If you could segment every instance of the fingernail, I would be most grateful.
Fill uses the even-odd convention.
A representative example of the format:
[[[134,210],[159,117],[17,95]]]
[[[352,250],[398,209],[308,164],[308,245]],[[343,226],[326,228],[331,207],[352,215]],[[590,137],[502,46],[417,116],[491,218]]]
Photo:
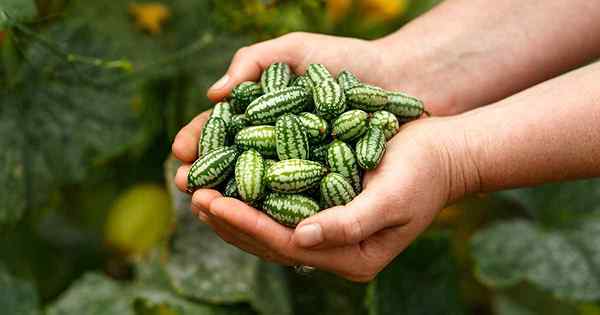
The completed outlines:
[[[319,224],[309,224],[300,227],[296,232],[295,236],[298,244],[302,247],[311,247],[323,242],[323,238],[322,229]]]
[[[229,79],[229,75],[227,74],[226,74],[209,88],[211,89],[209,90],[217,90],[222,88],[228,83]]]

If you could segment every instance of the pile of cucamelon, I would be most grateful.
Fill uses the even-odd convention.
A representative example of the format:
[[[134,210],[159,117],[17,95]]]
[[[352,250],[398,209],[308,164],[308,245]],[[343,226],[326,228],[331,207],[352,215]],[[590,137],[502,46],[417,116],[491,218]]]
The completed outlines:
[[[264,71],[259,82],[243,82],[234,89],[227,101],[217,103],[203,129],[198,145],[198,157],[188,173],[188,188],[190,192],[198,188],[217,188],[226,196],[238,198],[263,211],[282,224],[293,227],[301,221],[323,209],[348,203],[361,191],[362,171],[376,168],[384,155],[386,142],[398,132],[401,123],[420,117],[425,111],[422,101],[403,93],[387,91],[379,87],[363,83],[349,71],[341,71],[335,79],[322,64],[310,64],[305,74],[296,76],[286,63],[273,63]]]

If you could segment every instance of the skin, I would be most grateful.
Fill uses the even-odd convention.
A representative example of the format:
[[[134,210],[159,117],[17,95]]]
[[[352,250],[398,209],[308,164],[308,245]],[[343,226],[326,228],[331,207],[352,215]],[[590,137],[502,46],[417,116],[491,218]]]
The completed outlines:
[[[600,79],[600,64],[592,64],[532,87],[536,84],[598,57],[600,53],[600,17],[600,5],[590,1],[495,1],[492,6],[488,1],[455,0],[445,2],[394,34],[373,42],[311,34],[296,33],[241,49],[235,56],[224,80],[215,84],[208,94],[213,101],[221,100],[238,82],[257,79],[261,70],[274,61],[288,62],[297,72],[303,72],[309,62],[323,63],[334,73],[346,67],[365,81],[389,89],[401,89],[423,98],[428,109],[437,115],[458,115],[422,119],[408,124],[388,142],[387,151],[379,167],[365,175],[363,192],[348,205],[325,210],[301,222],[295,230],[283,227],[261,212],[235,199],[222,197],[216,190],[200,189],[193,193],[192,211],[226,241],[265,259],[287,265],[304,264],[327,270],[354,281],[369,281],[422,232],[444,206],[470,193],[487,192],[554,181],[600,176],[600,90],[596,87]],[[178,171],[175,181],[180,189],[185,190],[187,170],[195,158],[198,136],[209,114],[204,112],[182,129],[173,143],[173,152],[184,164]]]

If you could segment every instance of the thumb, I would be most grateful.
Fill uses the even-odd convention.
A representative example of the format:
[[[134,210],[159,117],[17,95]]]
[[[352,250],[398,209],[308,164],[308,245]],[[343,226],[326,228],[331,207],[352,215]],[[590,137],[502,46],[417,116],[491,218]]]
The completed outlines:
[[[296,228],[293,235],[293,241],[297,246],[324,248],[357,244],[377,232],[389,227],[407,224],[410,217],[408,212],[397,208],[401,205],[395,204],[393,196],[386,196],[385,192],[369,191],[365,190],[347,205],[334,207],[323,211],[301,222]]]

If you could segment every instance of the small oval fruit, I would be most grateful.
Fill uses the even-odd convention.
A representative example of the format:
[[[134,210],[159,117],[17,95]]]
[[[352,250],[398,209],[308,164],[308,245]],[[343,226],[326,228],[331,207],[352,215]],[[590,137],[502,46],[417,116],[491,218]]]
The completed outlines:
[[[382,129],[384,133],[386,140],[390,140],[393,136],[397,134],[400,128],[399,122],[396,116],[390,112],[384,110],[378,111],[373,113],[369,121],[369,125],[374,127],[378,127]]]
[[[231,93],[232,101],[232,108],[235,113],[240,114],[244,113],[248,105],[253,101],[262,95],[263,95],[263,91],[262,87],[259,83],[251,81],[246,81],[241,83],[233,89]]]
[[[296,78],[290,85],[291,86],[299,86],[305,88],[308,93],[312,94],[313,90],[313,83],[307,75],[301,75]]]
[[[333,76],[331,74],[324,65],[320,64],[309,64],[306,71],[306,75],[310,80],[314,86],[318,85],[320,82],[328,80],[333,80]]]
[[[216,186],[223,182],[233,171],[237,157],[239,153],[237,149],[233,147],[222,147],[211,151],[194,162],[189,170],[187,178],[188,182],[187,186],[189,191],[199,188],[211,188]]]
[[[233,115],[227,129],[228,129],[228,134],[230,138],[230,139],[234,139],[238,132],[245,128],[249,126],[249,121],[246,117],[245,114],[236,114],[238,115]]]
[[[344,141],[353,141],[359,138],[364,135],[367,131],[368,127],[368,121],[369,115],[364,111],[355,109],[357,110],[350,110],[342,114],[337,118],[334,121],[332,125],[332,136],[337,139]]]
[[[279,62],[272,64],[263,71],[261,78],[261,84],[264,92],[268,93],[280,90],[287,87],[292,77],[292,73],[288,64]]]
[[[238,158],[235,168],[235,180],[240,198],[245,201],[251,203],[259,199],[264,190],[263,176],[265,170],[263,157],[256,151],[251,149],[244,152]]]
[[[311,147],[310,158],[310,160],[325,164],[327,163],[327,151],[330,144],[329,143],[325,143],[315,146]]]
[[[314,89],[313,98],[317,114],[328,120],[336,117],[345,111],[346,107],[346,98],[342,89],[334,80],[324,80],[317,84]]]
[[[381,88],[374,86],[366,84],[361,84],[359,85],[355,85],[344,91],[350,107],[363,110],[368,112],[372,112],[376,111],[381,110],[388,104],[388,95],[386,91]]]
[[[231,119],[233,115],[232,108],[229,102],[228,102],[222,101],[224,102],[219,102],[215,104],[212,110],[210,118],[211,117],[217,117],[222,118],[225,123],[227,127],[230,123]]]
[[[414,97],[404,93],[400,92],[393,92],[387,91],[388,98],[388,102],[384,109],[388,111],[399,117],[404,117],[415,118],[421,116],[425,112],[424,107],[424,103],[420,100]]]
[[[277,162],[266,170],[265,177],[265,182],[268,187],[273,190],[279,192],[295,193],[305,191],[313,187],[318,184],[323,176],[327,173],[327,169],[322,164],[313,161],[297,159],[290,159]]]
[[[246,116],[253,125],[267,124],[274,123],[278,117],[286,113],[299,113],[304,110],[306,101],[311,95],[302,87],[296,86],[292,86],[268,93],[258,98],[248,105],[246,112]]]
[[[266,197],[263,203],[263,209],[267,214],[278,222],[289,227],[294,227],[303,220],[319,212],[320,208],[319,204],[311,198],[302,195],[294,194],[270,193]]]
[[[225,186],[223,190],[223,196],[228,197],[234,198],[238,198],[240,197],[238,191],[237,185],[235,180],[235,176],[231,176],[233,177],[230,177]]]
[[[277,155],[279,160],[296,159],[308,159],[309,151],[309,147],[308,138],[297,116],[292,114],[284,114],[277,119],[275,127],[276,145]]]
[[[352,186],[346,177],[338,173],[330,173],[322,179],[320,184],[321,192],[321,196],[325,204],[328,208],[347,204],[355,198],[356,194]]]
[[[319,116],[315,114],[307,112],[304,112],[297,115],[301,125],[304,127],[310,143],[314,144],[319,143],[323,141],[327,135],[328,128],[328,124],[326,120]]]
[[[341,174],[349,180],[356,193],[359,193],[362,189],[360,174],[360,170],[359,170],[355,155],[350,146],[343,142],[338,140],[336,140],[330,144],[327,151],[327,160],[331,171]]]
[[[264,156],[276,156],[276,145],[275,126],[264,125],[262,126],[253,126],[245,128],[239,131],[235,137],[234,143],[243,150],[255,149],[255,150]]]
[[[360,167],[366,170],[374,169],[380,162],[385,152],[385,136],[382,130],[377,127],[370,127],[364,137],[359,140],[356,145],[356,155],[357,161]]]
[[[202,130],[198,144],[198,157],[202,157],[211,151],[225,146],[226,144],[227,130],[227,126],[225,122],[222,118],[216,117],[212,117],[208,119],[208,120]]]
[[[360,80],[353,74],[349,71],[347,70],[343,70],[338,73],[336,80],[341,87],[345,91],[353,86],[361,84]]]

